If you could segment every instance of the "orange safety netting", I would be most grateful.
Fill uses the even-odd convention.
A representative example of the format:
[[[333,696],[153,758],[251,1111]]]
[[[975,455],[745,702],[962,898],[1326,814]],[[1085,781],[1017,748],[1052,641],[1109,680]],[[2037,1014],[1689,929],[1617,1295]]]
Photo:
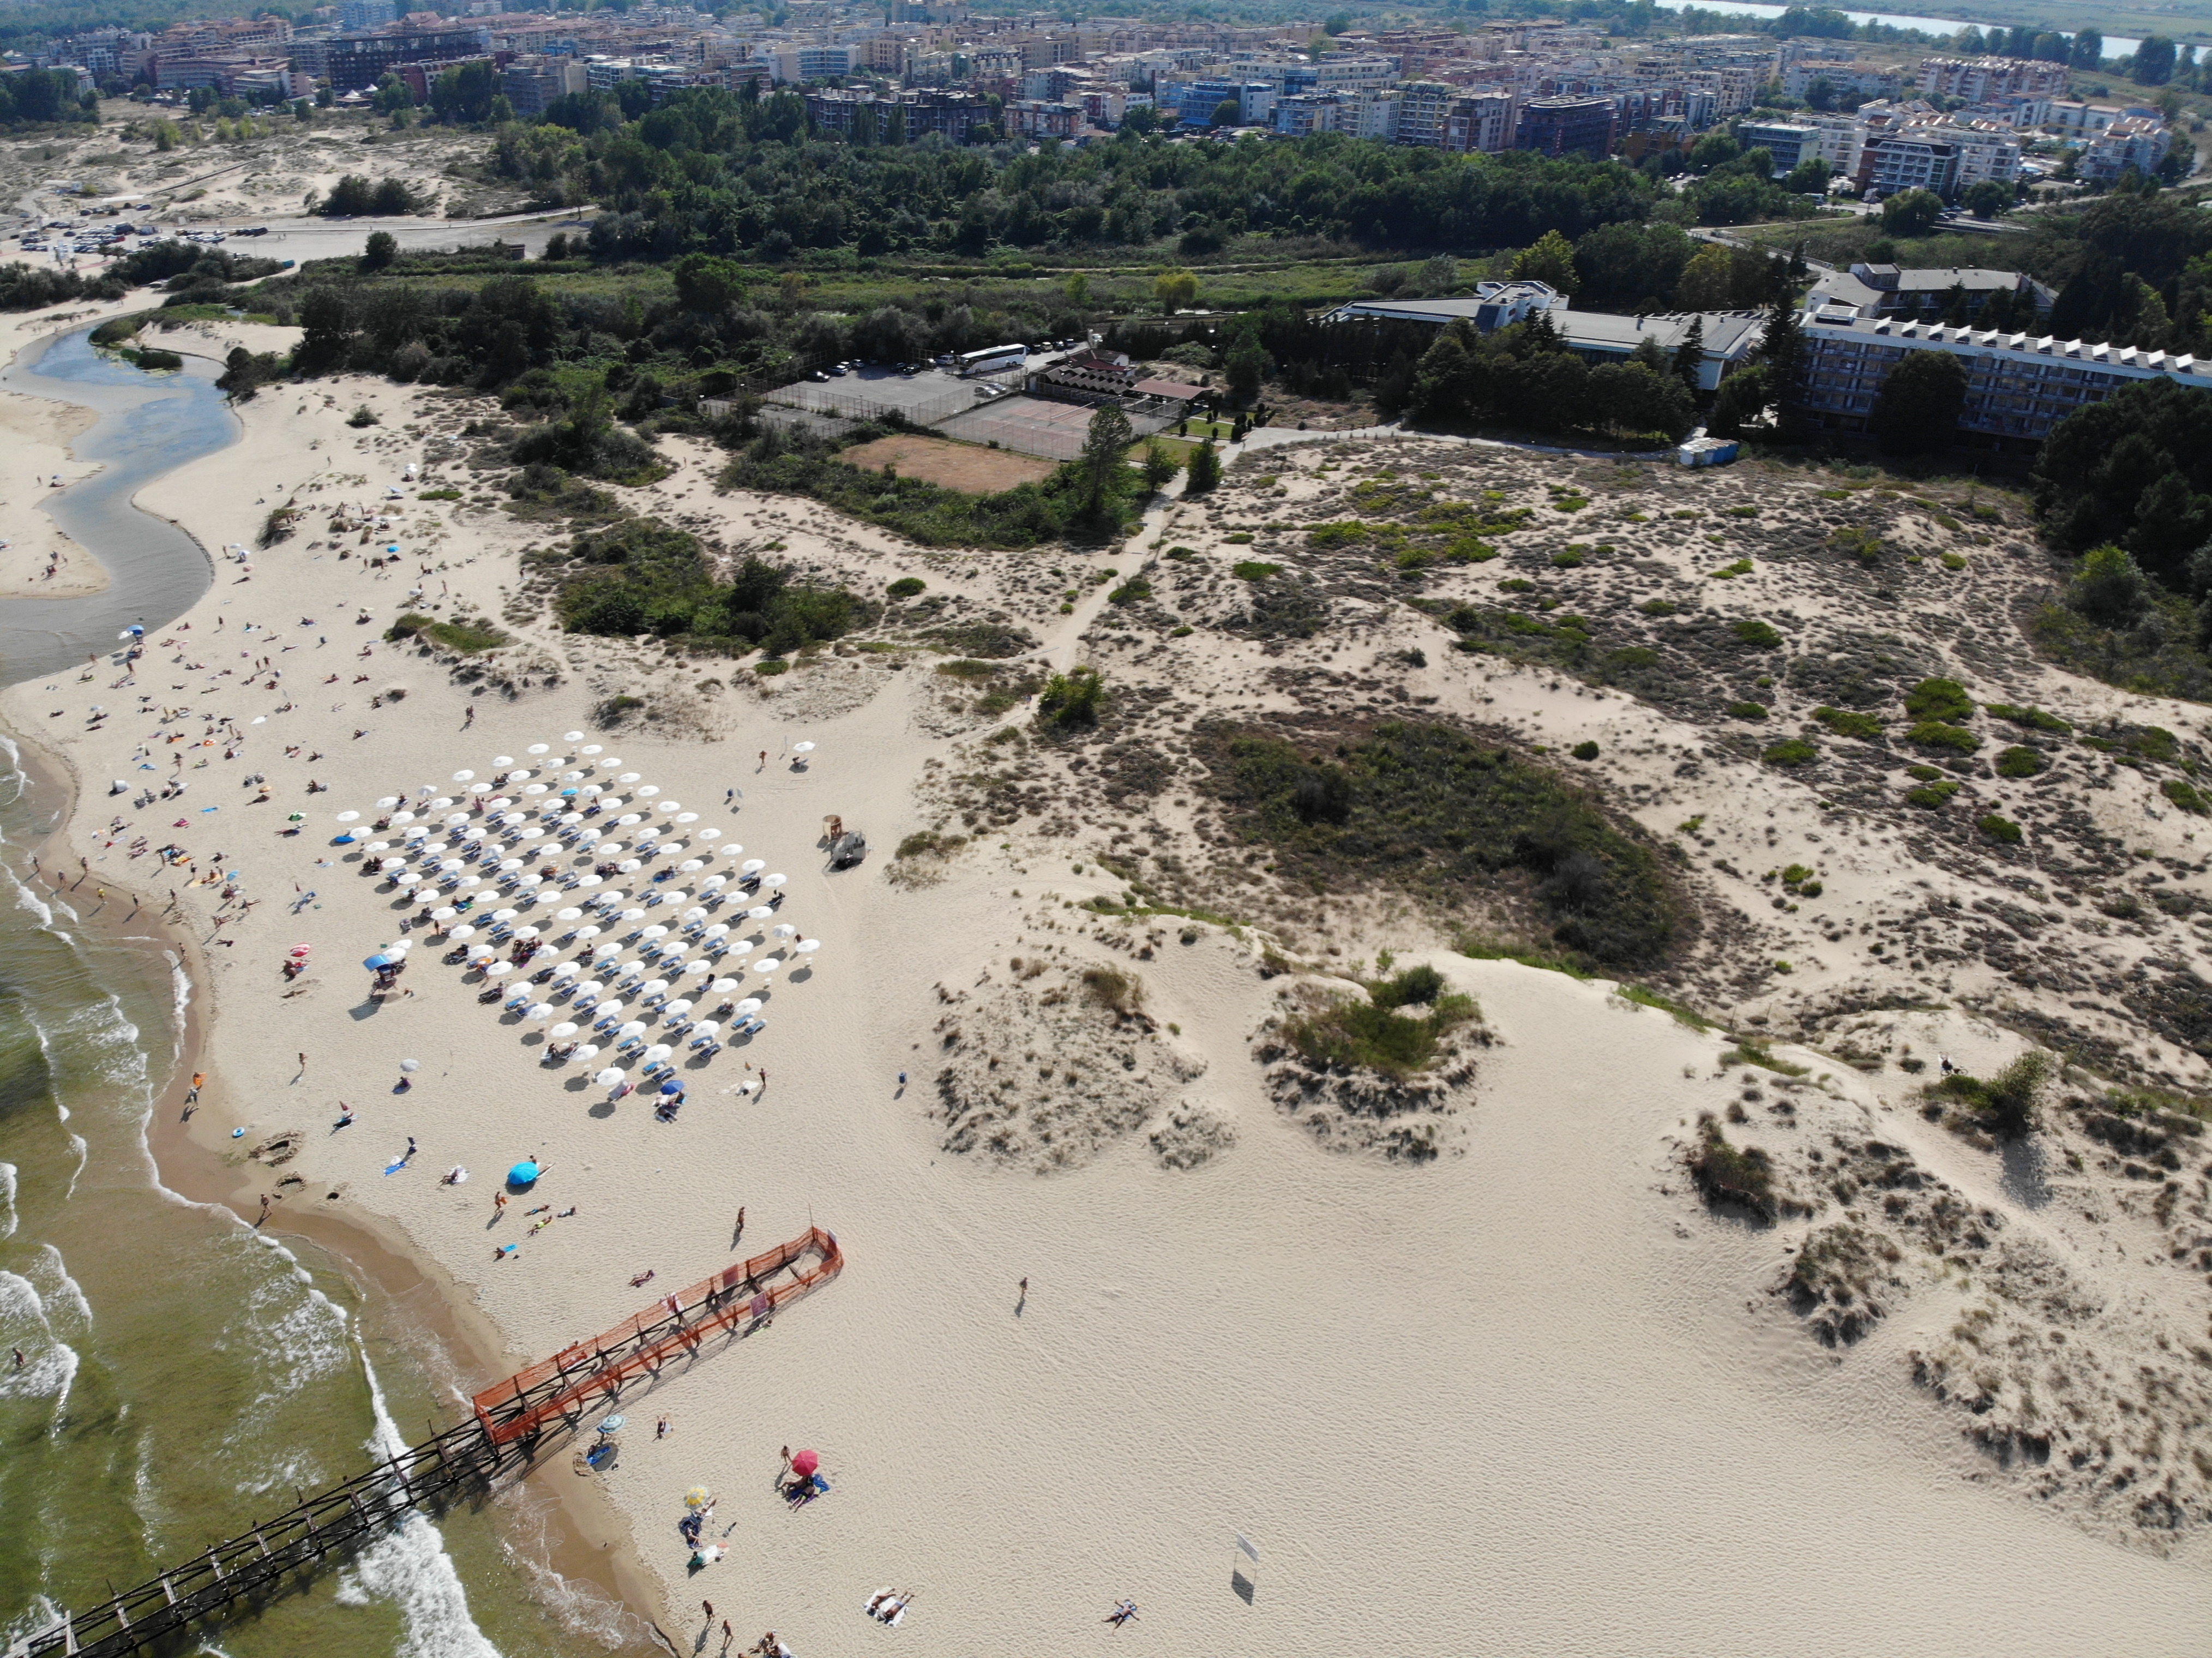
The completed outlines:
[[[473,1403],[477,1418],[492,1443],[505,1443],[532,1435],[550,1420],[562,1418],[592,1393],[612,1397],[628,1380],[656,1368],[679,1351],[692,1351],[706,1336],[744,1321],[758,1321],[839,1274],[843,1255],[833,1233],[811,1227],[806,1234],[675,1293],[592,1341],[577,1344],[476,1395]],[[772,1287],[768,1281],[788,1268],[795,1276]],[[809,1255],[819,1257],[811,1267],[799,1268]]]

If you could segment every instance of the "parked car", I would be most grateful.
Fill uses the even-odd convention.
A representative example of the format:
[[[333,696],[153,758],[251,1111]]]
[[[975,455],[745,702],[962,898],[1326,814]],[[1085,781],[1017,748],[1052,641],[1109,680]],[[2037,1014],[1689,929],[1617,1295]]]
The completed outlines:
[[[830,366],[826,372],[830,377],[843,377],[848,374],[848,366],[843,363],[837,363]]]
[[[820,370],[811,371],[807,378],[810,381],[819,383],[826,383],[830,377],[828,374]]]

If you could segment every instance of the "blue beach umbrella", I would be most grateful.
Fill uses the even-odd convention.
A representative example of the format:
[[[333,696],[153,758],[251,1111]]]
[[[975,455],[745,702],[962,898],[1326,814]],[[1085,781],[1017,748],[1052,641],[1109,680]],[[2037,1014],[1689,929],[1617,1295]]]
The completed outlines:
[[[365,959],[362,964],[365,969],[378,969],[392,964],[393,957],[380,953]]]
[[[517,1163],[509,1170],[507,1179],[511,1185],[526,1188],[534,1184],[541,1174],[540,1166],[533,1160],[526,1159]]]

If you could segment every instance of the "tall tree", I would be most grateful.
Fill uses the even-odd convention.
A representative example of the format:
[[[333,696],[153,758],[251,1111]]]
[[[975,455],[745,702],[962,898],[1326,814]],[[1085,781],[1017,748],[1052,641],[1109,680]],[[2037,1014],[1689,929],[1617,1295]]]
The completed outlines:
[[[1674,353],[1671,367],[1674,374],[1689,391],[1694,393],[1698,389],[1705,356],[1705,347],[1702,316],[1693,315],[1683,339]]]
[[[1085,512],[1094,519],[1103,519],[1118,495],[1126,463],[1126,453],[1134,442],[1133,430],[1127,416],[1118,405],[1106,403],[1094,412],[1077,463]]]
[[[1950,352],[1922,350],[1907,353],[1883,380],[1869,420],[1869,430],[1884,452],[1897,456],[1936,453],[1948,449],[1955,440],[1958,422],[1964,407],[1967,376],[1960,359]]]

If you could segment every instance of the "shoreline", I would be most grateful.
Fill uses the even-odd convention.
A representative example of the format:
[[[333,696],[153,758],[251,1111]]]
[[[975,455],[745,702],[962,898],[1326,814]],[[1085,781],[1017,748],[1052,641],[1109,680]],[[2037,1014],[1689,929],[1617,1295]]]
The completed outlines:
[[[252,1229],[280,1238],[289,1232],[307,1241],[341,1267],[366,1300],[373,1294],[392,1304],[407,1303],[418,1322],[425,1303],[433,1314],[426,1332],[455,1369],[485,1387],[535,1361],[508,1345],[476,1303],[434,1260],[413,1248],[399,1230],[369,1212],[299,1210],[287,1216],[280,1197],[267,1226]],[[178,1037],[178,1061],[144,1127],[143,1143],[157,1185],[191,1202],[228,1209],[242,1226],[255,1181],[246,1175],[249,1163],[230,1162],[188,1132],[186,1118],[168,1114],[179,1079],[201,1068],[210,1033],[211,963],[197,939],[162,915],[160,899],[125,879],[112,878],[103,883],[134,898],[133,924],[153,935],[143,938],[123,935],[115,924],[83,916],[76,925],[134,953],[159,957],[165,975],[174,956],[193,986]],[[541,1564],[568,1582],[586,1584],[649,1625],[653,1619],[637,1606],[653,1604],[649,1580],[622,1518],[593,1482],[558,1483],[562,1453],[574,1442],[563,1442],[514,1484],[528,1485],[568,1528],[545,1539]],[[20,764],[33,789],[61,795],[54,826],[31,851],[42,863],[31,882],[53,892],[46,853],[65,846],[84,781],[66,758],[32,734],[0,724],[0,731],[18,745]],[[225,1096],[212,1078],[193,1120],[204,1113],[220,1122]],[[510,1548],[526,1559],[519,1521],[510,1516],[499,1522]],[[534,1584],[525,1590],[544,1605]],[[451,1426],[468,1413],[454,1411]]]
[[[429,1255],[410,1246],[402,1230],[373,1214],[299,1209],[287,1217],[280,1198],[264,1231],[280,1238],[288,1231],[313,1245],[348,1278],[362,1297],[409,1307],[409,1315],[455,1371],[486,1387],[536,1359],[507,1343],[477,1303]],[[132,954],[157,958],[163,976],[179,963],[191,986],[178,1038],[178,1062],[143,1127],[142,1140],[155,1185],[195,1204],[222,1206],[244,1225],[254,1182],[246,1169],[190,1133],[186,1120],[166,1109],[181,1078],[205,1067],[217,983],[208,953],[184,926],[164,917],[161,897],[126,878],[103,877],[101,884],[133,899],[127,925],[150,937],[127,936],[115,920],[82,915],[76,926]],[[596,1594],[649,1625],[650,1584],[625,1523],[593,1481],[560,1482],[565,1442],[512,1485],[527,1485],[542,1504],[534,1544],[520,1517],[511,1513],[494,1521],[521,1573],[523,1591],[556,1621],[562,1615],[532,1581],[541,1569]],[[47,854],[69,848],[81,803],[87,799],[86,777],[63,751],[34,732],[0,720],[0,729],[15,744],[27,786],[52,817],[53,828],[29,850],[41,867],[26,880],[50,892],[58,890]],[[9,390],[3,394],[73,411],[64,441],[73,444],[112,411],[65,398]],[[66,593],[51,586],[26,592],[0,587],[0,599],[81,597],[106,590],[112,581],[98,557],[56,531],[100,576],[99,581]],[[139,496],[173,474],[163,473],[142,483],[131,505],[185,534],[213,569],[205,539],[175,515],[144,503]],[[217,1121],[225,1115],[222,1090],[212,1074],[200,1108]],[[80,319],[16,345],[15,357],[82,325]],[[73,483],[101,470],[88,465]]]

